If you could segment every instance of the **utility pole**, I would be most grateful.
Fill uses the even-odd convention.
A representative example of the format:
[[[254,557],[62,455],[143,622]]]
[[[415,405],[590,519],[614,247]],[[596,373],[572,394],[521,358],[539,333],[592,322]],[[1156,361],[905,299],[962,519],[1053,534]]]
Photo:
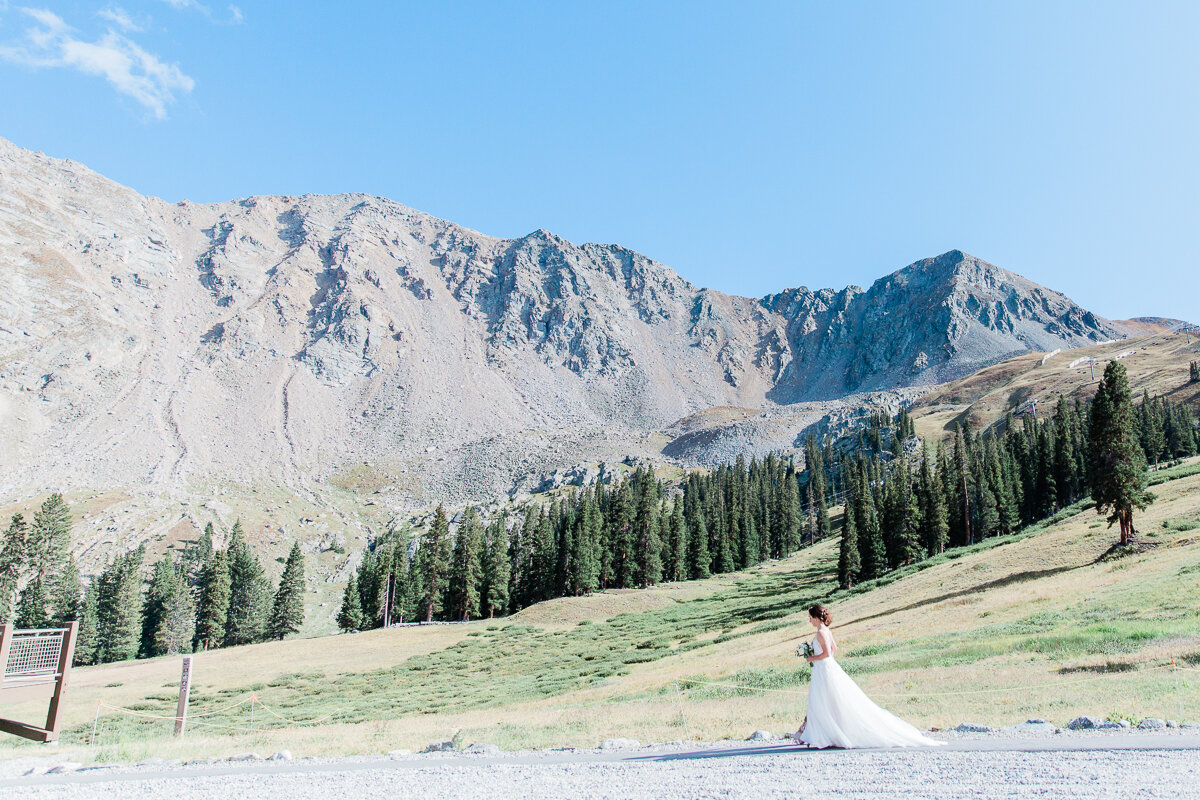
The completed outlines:
[[[1094,368],[1094,363],[1095,359],[1090,357],[1089,361],[1089,365],[1091,372],[1091,381],[1093,382],[1095,381]]]

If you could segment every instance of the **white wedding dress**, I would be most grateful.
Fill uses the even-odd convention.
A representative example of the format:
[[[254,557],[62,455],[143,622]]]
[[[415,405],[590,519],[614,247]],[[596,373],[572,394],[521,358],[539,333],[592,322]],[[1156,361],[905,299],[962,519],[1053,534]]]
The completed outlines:
[[[945,743],[927,737],[911,725],[876,705],[837,663],[832,656],[813,662],[808,702],[807,722],[798,737],[799,741],[814,747],[866,748],[883,747],[932,746]],[[818,655],[823,652],[819,636],[813,639],[813,651]]]

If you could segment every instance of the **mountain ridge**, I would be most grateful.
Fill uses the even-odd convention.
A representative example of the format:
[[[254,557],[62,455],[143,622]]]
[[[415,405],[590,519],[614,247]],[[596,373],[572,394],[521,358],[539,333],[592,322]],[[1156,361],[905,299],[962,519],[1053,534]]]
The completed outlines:
[[[803,286],[752,299],[697,286],[664,265],[618,244],[573,243],[542,228],[512,240],[489,236],[387,199],[364,194],[255,196],[210,205],[145,197],[75,162],[35,154],[0,139],[0,312],[0,407],[14,423],[1,435],[0,488],[69,483],[179,485],[216,478],[304,485],[324,482],[351,467],[377,469],[409,502],[474,501],[504,492],[528,476],[586,461],[638,456],[707,464],[720,455],[709,436],[701,449],[670,445],[669,426],[706,409],[728,406],[763,410],[722,448],[785,449],[851,395],[882,391],[893,405],[911,387],[939,383],[1020,351],[1077,346],[1123,335],[1122,328],[1075,305],[1067,297],[957,250],[912,264],[863,288],[809,290]]]

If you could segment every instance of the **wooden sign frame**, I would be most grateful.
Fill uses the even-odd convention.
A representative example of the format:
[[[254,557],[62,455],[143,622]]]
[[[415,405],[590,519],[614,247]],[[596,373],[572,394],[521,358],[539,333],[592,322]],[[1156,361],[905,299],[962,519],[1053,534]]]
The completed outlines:
[[[0,731],[40,742],[52,742],[58,739],[62,722],[62,701],[72,664],[78,629],[78,621],[71,621],[64,629],[18,630],[9,624],[0,625],[0,703],[6,704],[49,696],[49,703],[44,727],[0,717]],[[60,645],[56,663],[39,664],[24,669],[20,659],[21,639],[42,636],[49,638],[58,633]]]

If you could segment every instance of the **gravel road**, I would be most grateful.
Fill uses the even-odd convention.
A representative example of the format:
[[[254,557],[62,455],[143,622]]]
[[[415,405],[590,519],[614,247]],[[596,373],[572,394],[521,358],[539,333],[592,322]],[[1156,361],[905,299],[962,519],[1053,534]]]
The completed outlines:
[[[727,743],[703,746],[663,746],[622,751],[568,751],[480,756],[433,754],[392,758],[301,759],[292,761],[104,768],[0,780],[0,797],[45,798],[129,798],[296,800],[308,798],[351,798],[358,800],[413,798],[512,800],[519,798],[621,799],[702,798],[943,798],[957,800],[973,796],[993,798],[1200,798],[1200,735],[1164,734],[1091,735],[1049,738],[962,737],[938,749],[834,751],[813,751],[780,742],[759,745]]]

